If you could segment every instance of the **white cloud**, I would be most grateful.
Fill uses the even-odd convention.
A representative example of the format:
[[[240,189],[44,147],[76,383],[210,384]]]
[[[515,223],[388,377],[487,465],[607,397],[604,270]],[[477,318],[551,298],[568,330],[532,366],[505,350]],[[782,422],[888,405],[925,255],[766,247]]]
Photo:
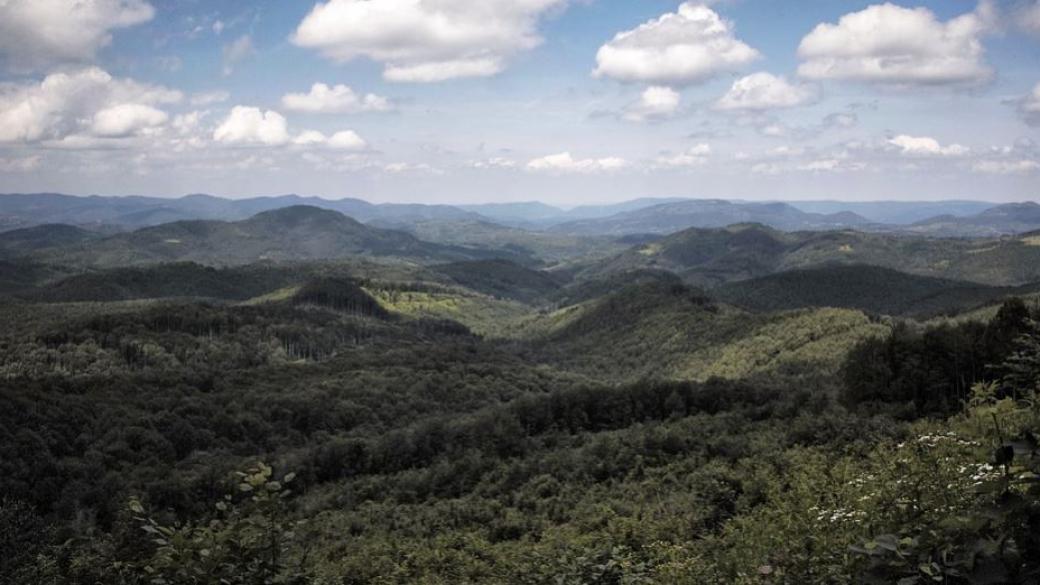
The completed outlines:
[[[566,0],[382,0],[378,2],[363,0],[329,0],[317,4],[300,24],[291,39],[294,44],[319,51],[322,55],[339,63],[361,57],[366,57],[384,64],[384,76],[387,80],[402,82],[434,82],[467,77],[484,77],[496,74],[504,69],[508,58],[519,52],[532,49],[543,41],[536,31],[539,19],[551,9],[565,5]]]
[[[206,106],[224,102],[230,99],[230,93],[222,90],[215,90],[212,91],[196,93],[191,96],[190,101],[191,105],[196,106]]]
[[[0,57],[8,68],[18,71],[38,70],[58,64],[91,61],[99,49],[111,43],[112,31],[137,25],[153,19],[155,12],[151,5],[143,0],[78,0],[74,3],[69,0],[1,0],[0,5]]]
[[[250,35],[243,35],[231,43],[227,44],[223,47],[223,76],[229,76],[234,72],[234,68],[241,62],[255,54],[255,50]]]
[[[1019,101],[1019,111],[1026,122],[1032,125],[1040,125],[1040,82],[1033,89],[1031,93]]]
[[[394,174],[409,173],[425,173],[437,175],[444,175],[443,171],[425,163],[417,163],[417,164],[401,162],[387,164],[383,168],[384,171]]]
[[[282,106],[289,110],[316,113],[337,113],[374,112],[388,111],[392,108],[390,102],[384,97],[369,93],[363,96],[356,93],[349,87],[341,84],[331,87],[323,83],[315,83],[308,93],[290,93],[282,97]]]
[[[0,86],[0,142],[35,142],[45,140],[61,140],[80,134],[99,136],[124,135],[145,127],[158,125],[165,121],[158,119],[166,115],[153,106],[179,102],[183,97],[180,92],[127,79],[116,79],[101,69],[93,67],[74,72],[50,74],[38,83]],[[66,144],[87,144],[82,139]]]
[[[336,150],[362,150],[367,147],[367,143],[355,132],[351,130],[347,130],[334,133],[331,137],[327,137],[321,132],[313,130],[308,130],[301,133],[292,140],[292,143],[297,146],[312,147],[323,147]]]
[[[795,107],[806,104],[815,99],[815,93],[811,88],[792,84],[784,78],[764,72],[760,72],[741,78],[734,82],[730,90],[716,102],[715,107],[722,110],[764,110]]]
[[[93,117],[92,132],[95,136],[104,137],[128,137],[143,131],[161,126],[166,123],[169,117],[166,113],[151,106],[130,103],[132,104],[121,104],[99,111]]]
[[[896,85],[927,85],[972,84],[983,82],[992,76],[992,69],[985,61],[981,37],[994,28],[995,9],[989,0],[983,0],[976,11],[942,23],[928,8],[906,8],[889,3],[870,6],[862,11],[843,15],[837,24],[823,23],[802,39],[798,52],[803,61],[798,70],[802,77],[818,80],[837,79]]]
[[[593,74],[598,77],[608,77],[627,82],[644,82],[658,85],[681,86],[702,82],[720,73],[735,70],[757,59],[760,53],[736,38],[731,24],[705,5],[693,2],[684,2],[675,13],[667,13],[634,29],[618,33],[611,41],[600,48],[597,54],[597,67]]]
[[[294,145],[301,146],[310,146],[323,145],[327,143],[328,139],[323,133],[315,130],[307,130],[302,132],[292,140]]]
[[[478,169],[491,169],[495,168],[500,169],[514,169],[517,165],[516,161],[502,157],[493,157],[488,159],[475,161],[471,162],[469,166]]]
[[[678,92],[668,87],[658,86],[653,86],[646,89],[641,95],[639,101],[629,106],[624,113],[624,119],[631,121],[640,121],[665,118],[674,114],[679,108],[681,97]]]
[[[285,118],[276,111],[262,111],[258,108],[238,105],[234,107],[226,118],[214,131],[213,139],[218,142],[227,144],[248,145],[275,146],[286,144],[290,139]]]
[[[663,156],[656,159],[656,166],[670,168],[693,167],[703,165],[708,161],[708,157],[712,151],[710,145],[702,143],[690,148],[686,151],[672,156]]]
[[[615,171],[628,166],[628,162],[622,158],[612,157],[593,159],[575,159],[568,151],[531,160],[527,165],[528,169],[534,171],[565,173],[593,173]]]
[[[1013,161],[999,161],[989,160],[976,162],[972,168],[978,172],[990,174],[1023,174],[1032,173],[1040,170],[1040,162],[1024,159]]]
[[[359,150],[363,149],[367,146],[364,140],[357,134],[353,131],[348,130],[337,132],[330,137],[327,144],[331,148],[341,150]]]
[[[957,144],[953,144],[946,146],[942,146],[936,139],[929,137],[915,137],[907,135],[899,135],[887,141],[888,144],[899,150],[901,154],[913,156],[963,156],[970,152],[970,148]]]

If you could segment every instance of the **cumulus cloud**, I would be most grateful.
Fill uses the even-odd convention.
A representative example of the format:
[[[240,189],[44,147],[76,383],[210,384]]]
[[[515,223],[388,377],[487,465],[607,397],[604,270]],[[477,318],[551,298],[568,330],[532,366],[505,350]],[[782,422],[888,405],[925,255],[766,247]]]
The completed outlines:
[[[134,135],[145,130],[162,126],[169,118],[166,113],[151,106],[140,104],[120,104],[95,113],[91,131],[97,137],[126,137]]]
[[[597,54],[597,67],[593,74],[598,77],[608,77],[626,82],[644,82],[658,85],[681,86],[703,82],[720,73],[738,69],[760,57],[758,51],[734,37],[733,26],[704,4],[686,1],[673,13],[667,13],[634,29],[618,33],[611,41],[600,48]]]
[[[73,4],[66,0],[2,0],[0,4],[0,59],[10,69],[17,71],[31,71],[65,63],[79,63],[92,60],[99,49],[109,44],[112,39],[112,31],[137,25],[153,19],[155,12],[153,7],[143,0],[79,0]]]
[[[369,93],[365,95],[356,94],[350,87],[341,84],[331,87],[323,83],[315,83],[308,93],[290,93],[282,97],[282,106],[289,110],[313,113],[344,113],[367,112],[380,112],[392,109],[390,102],[384,97]]]
[[[715,103],[715,108],[722,110],[744,110],[761,111],[773,109],[790,108],[806,104],[814,100],[816,95],[813,89],[800,85],[792,84],[784,78],[764,72],[758,72],[735,81],[729,91]]]
[[[238,105],[234,107],[226,118],[214,131],[213,138],[217,142],[234,145],[277,146],[290,142],[286,119],[277,112],[269,110],[265,112],[258,108]]]
[[[994,72],[984,59],[984,49],[981,38],[994,29],[995,9],[990,0],[983,0],[976,11],[942,22],[927,8],[907,8],[889,3],[871,6],[861,11],[842,16],[837,24],[821,23],[801,41],[798,52],[803,61],[798,70],[803,78],[818,80],[846,80],[895,85],[932,85],[975,84],[988,80]]]
[[[936,139],[929,137],[917,137],[906,135],[899,135],[887,141],[888,144],[897,149],[902,154],[912,156],[963,156],[970,152],[970,148],[957,144],[953,144],[946,146],[942,146]]]
[[[989,174],[1000,174],[1004,175],[1015,174],[1025,174],[1037,172],[1040,168],[1040,162],[1024,159],[1011,161],[991,160],[977,161],[972,167],[974,171]]]
[[[511,169],[516,168],[517,164],[514,160],[503,157],[493,157],[483,160],[471,161],[469,166],[476,169]]]
[[[534,171],[560,173],[594,173],[616,171],[628,166],[628,162],[624,159],[616,157],[611,157],[595,159],[575,159],[570,152],[556,154],[534,159],[528,162],[527,169]]]
[[[297,146],[310,147],[323,147],[335,150],[349,150],[353,151],[362,150],[367,147],[367,143],[355,132],[351,130],[340,131],[335,133],[331,136],[327,137],[321,132],[313,130],[309,130],[303,132],[293,139],[292,143]]]
[[[694,146],[683,152],[675,155],[658,157],[655,162],[657,167],[671,168],[694,167],[703,165],[708,161],[708,157],[712,151],[710,145],[702,143]]]
[[[48,140],[60,141],[79,135],[98,137],[124,137],[166,122],[166,115],[154,106],[178,102],[184,98],[180,92],[163,87],[139,83],[129,79],[116,79],[101,69],[92,67],[80,71],[50,74],[38,83],[0,86],[0,142],[34,142]],[[65,144],[88,144],[83,140],[71,140]]]
[[[640,121],[666,118],[673,115],[679,108],[681,97],[679,93],[671,88],[660,86],[653,86],[646,89],[641,95],[639,100],[628,107],[623,116],[628,121]]]
[[[228,76],[234,72],[235,67],[241,62],[255,54],[255,49],[250,35],[243,35],[231,43],[227,44],[223,47],[223,75]]]
[[[400,82],[435,82],[458,78],[492,76],[503,70],[508,59],[516,53],[534,48],[543,42],[536,29],[540,18],[552,9],[565,5],[566,0],[382,0],[378,2],[363,0],[329,0],[315,6],[299,25],[291,39],[296,45],[317,50],[326,57],[338,62],[344,62],[360,57],[366,57],[384,64],[384,79]]]
[[[1019,111],[1025,121],[1031,125],[1035,125],[1040,126],[1040,82],[1033,89],[1031,93],[1019,101]]]

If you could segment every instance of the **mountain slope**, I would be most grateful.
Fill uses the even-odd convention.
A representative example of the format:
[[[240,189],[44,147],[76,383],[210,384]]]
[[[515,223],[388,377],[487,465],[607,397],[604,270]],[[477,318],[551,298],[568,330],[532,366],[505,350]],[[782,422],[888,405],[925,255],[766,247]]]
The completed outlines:
[[[544,300],[559,289],[560,285],[547,273],[529,269],[505,260],[486,260],[454,263],[433,267],[433,270],[448,276],[459,285],[478,292],[496,297],[512,299],[528,303]]]
[[[872,321],[861,312],[841,309],[818,309],[759,315],[713,301],[701,291],[678,283],[650,282],[621,288],[605,296],[542,315],[526,323],[523,331],[543,360],[558,367],[577,369],[595,376],[613,376],[619,380],[655,378],[705,380],[713,376],[736,378],[752,376],[802,376],[820,379],[835,375],[847,351],[863,338],[884,334],[888,327]]]
[[[811,307],[839,307],[856,309],[877,314],[900,315],[931,315],[980,305],[1021,291],[1014,288],[986,286],[979,284],[929,277],[912,275],[881,267],[860,265],[834,265],[787,271],[759,278],[726,284],[713,291],[716,297],[726,302],[757,311],[788,310]]]
[[[229,300],[243,300],[262,295],[297,282],[303,278],[298,270],[263,265],[218,269],[188,262],[149,266],[117,268],[74,275],[23,295],[26,299],[45,302],[105,302],[146,299],[193,297]]]
[[[109,267],[187,261],[214,266],[247,264],[265,260],[280,261],[322,260],[354,256],[391,257],[420,262],[449,261],[481,257],[478,252],[423,242],[406,233],[370,227],[334,211],[305,206],[296,206],[261,213],[240,222],[204,221],[182,221],[143,229],[76,246],[43,252],[37,256],[53,262],[94,267]]]

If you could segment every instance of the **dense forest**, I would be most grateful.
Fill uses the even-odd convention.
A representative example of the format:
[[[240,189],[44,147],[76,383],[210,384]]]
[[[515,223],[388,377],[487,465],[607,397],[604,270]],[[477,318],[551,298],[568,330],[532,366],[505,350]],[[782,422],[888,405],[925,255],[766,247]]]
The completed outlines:
[[[60,228],[54,240],[20,237],[18,251],[0,271],[0,583],[68,585],[498,583],[604,584],[699,583],[1036,583],[1040,577],[1040,312],[1033,287],[1016,277],[986,285],[910,268],[923,257],[878,263],[815,261],[826,242],[843,247],[851,239],[881,248],[879,235],[787,233],[746,227],[632,240],[611,257],[542,258],[474,250],[460,243],[429,245],[416,238],[297,208],[234,223],[183,223],[111,239]],[[221,249],[254,228],[294,242],[285,253],[256,261],[247,255],[268,249],[260,239],[221,257]],[[203,233],[186,258],[172,258],[162,245],[174,231],[183,239]],[[138,241],[143,249],[117,257],[118,245]],[[1006,274],[1030,274],[1034,268],[1017,264]],[[888,242],[907,255],[914,242]],[[312,233],[345,229],[336,240]]]

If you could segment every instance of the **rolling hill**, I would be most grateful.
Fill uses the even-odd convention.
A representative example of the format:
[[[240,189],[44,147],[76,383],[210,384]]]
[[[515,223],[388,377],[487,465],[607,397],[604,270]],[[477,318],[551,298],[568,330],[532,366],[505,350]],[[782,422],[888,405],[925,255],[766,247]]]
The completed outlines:
[[[721,229],[691,229],[676,233],[658,241],[635,247],[616,257],[591,265],[579,274],[579,278],[594,278],[609,273],[625,272],[638,269],[659,269],[674,272],[690,283],[712,287],[731,282],[759,277],[787,270],[833,264],[861,264],[885,267],[911,274],[971,282],[993,286],[1019,286],[1040,280],[1040,234],[1026,234],[1020,237],[982,240],[942,239],[855,231],[803,232],[787,233],[758,224],[743,224]]]
[[[62,224],[45,224],[32,227],[9,231],[0,233],[0,257],[9,258],[25,256],[31,253],[50,248],[56,248],[80,244],[101,238],[101,235],[78,227]]]
[[[165,224],[86,243],[41,252],[35,256],[56,263],[90,267],[113,267],[185,261],[214,266],[242,265],[263,261],[298,261],[331,259],[355,256],[405,259],[413,262],[433,263],[491,256],[476,251],[424,242],[407,233],[370,227],[337,212],[306,206],[295,206],[261,213],[240,222],[206,221],[184,221]]]
[[[386,220],[375,220],[368,224],[373,226],[406,231],[425,241],[449,245],[496,250],[515,259],[525,259],[530,263],[548,262],[557,263],[583,259],[607,257],[621,252],[630,245],[619,239],[604,237],[575,236],[522,229],[498,224],[482,220],[448,220],[432,219],[407,222]]]

